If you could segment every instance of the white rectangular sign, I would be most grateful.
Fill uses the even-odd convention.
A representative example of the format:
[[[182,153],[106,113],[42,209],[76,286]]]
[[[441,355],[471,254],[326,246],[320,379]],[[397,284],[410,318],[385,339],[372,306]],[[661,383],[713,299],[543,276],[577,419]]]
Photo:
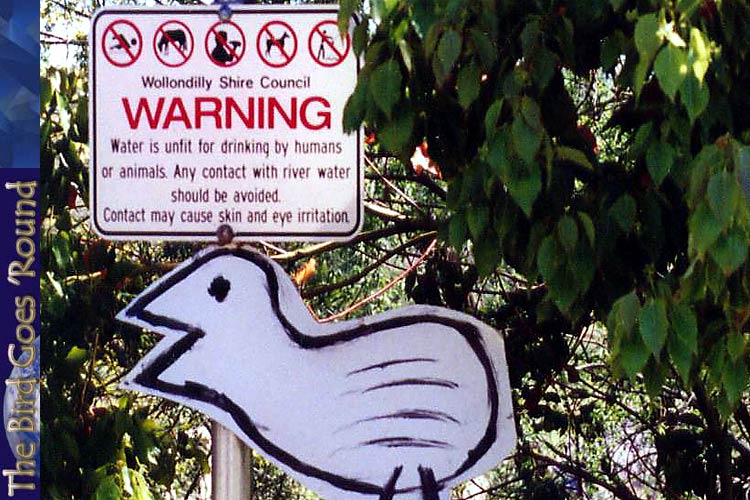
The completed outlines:
[[[110,8],[98,12],[92,22],[90,70],[91,94],[91,208],[94,229],[107,239],[214,239],[219,225],[230,224],[238,238],[284,240],[350,239],[362,224],[361,133],[345,135],[341,124],[344,106],[356,83],[358,64],[349,38],[338,33],[336,6],[235,7],[229,21],[220,19],[217,7],[140,9]]]

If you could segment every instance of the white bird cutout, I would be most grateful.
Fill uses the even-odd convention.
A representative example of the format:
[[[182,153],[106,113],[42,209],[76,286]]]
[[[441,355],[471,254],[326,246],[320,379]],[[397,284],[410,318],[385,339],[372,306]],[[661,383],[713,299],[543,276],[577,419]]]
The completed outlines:
[[[453,486],[493,468],[515,445],[515,427],[502,337],[495,329],[467,315],[434,306],[413,306],[350,321],[320,324],[311,316],[292,281],[278,264],[251,250],[230,246],[207,248],[150,286],[116,317],[120,320],[165,336],[124,379],[124,387],[177,401],[205,413],[231,430],[247,444],[328,500],[446,500]]]

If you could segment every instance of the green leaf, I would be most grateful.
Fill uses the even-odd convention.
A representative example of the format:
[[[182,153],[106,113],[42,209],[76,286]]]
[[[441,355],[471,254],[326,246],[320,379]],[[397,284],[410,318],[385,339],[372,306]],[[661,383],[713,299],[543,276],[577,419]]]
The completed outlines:
[[[412,8],[411,22],[418,36],[424,40],[430,31],[434,27],[436,20],[436,13],[435,15],[436,6],[434,2],[430,0],[415,0],[411,2]]]
[[[122,496],[120,489],[113,476],[108,476],[101,481],[97,487],[91,500],[120,500]]]
[[[410,109],[402,110],[389,122],[379,130],[379,137],[386,149],[394,153],[398,154],[402,153],[405,147],[410,141],[414,126],[414,112]]]
[[[577,224],[574,218],[568,215],[564,215],[558,223],[557,228],[558,239],[567,253],[571,253],[575,250],[578,240],[578,229]]]
[[[615,340],[620,337],[630,334],[634,327],[640,310],[640,303],[635,292],[630,292],[615,301],[609,314],[607,320],[607,327],[610,333],[611,339]]]
[[[477,98],[480,92],[481,75],[481,71],[478,65],[472,63],[462,67],[458,74],[457,83],[457,91],[460,105],[465,109],[469,107]]]
[[[639,17],[635,29],[635,40],[636,48],[642,61],[646,61],[647,66],[661,45],[662,41],[658,35],[659,27],[658,19],[656,13],[651,13]]]
[[[636,201],[627,193],[619,197],[615,203],[611,207],[609,212],[611,216],[624,233],[630,233],[636,219]]]
[[[497,123],[501,113],[504,100],[502,98],[495,100],[486,112],[484,121],[485,129],[485,133],[488,144],[492,138],[493,140],[497,127]]]
[[[540,90],[545,89],[554,75],[555,69],[558,64],[558,59],[554,53],[545,48],[541,48],[535,52],[532,61],[532,69],[531,76],[534,82]]]
[[[449,225],[449,244],[459,251],[461,251],[467,238],[467,224],[465,216],[461,213],[456,213],[450,218]]]
[[[667,143],[660,141],[656,141],[651,144],[647,152],[646,159],[647,167],[650,175],[655,185],[659,187],[669,173],[673,166],[675,154],[675,150],[673,146]]]
[[[529,125],[523,116],[516,116],[513,122],[511,131],[514,147],[520,158],[530,165],[533,164],[542,142],[542,131],[536,130]]]
[[[365,18],[354,28],[352,36],[352,47],[355,53],[358,57],[362,55],[366,49],[369,36],[368,35],[368,25],[367,18]]]
[[[88,113],[88,99],[85,95],[79,98],[74,119],[75,125],[76,125],[78,142],[84,143],[88,143],[89,124]]]
[[[352,16],[359,6],[360,2],[359,0],[340,0],[339,4],[338,19],[337,17],[339,30],[343,35],[347,30]]]
[[[507,179],[506,184],[511,195],[514,200],[528,217],[530,218],[534,203],[542,188],[540,169],[536,166],[532,166],[527,175],[515,175],[511,176]]]
[[[700,83],[703,83],[704,77],[710,64],[711,56],[707,41],[705,36],[698,28],[692,27],[690,33],[690,48],[688,56],[688,61],[692,69],[695,76]]]
[[[708,105],[709,99],[709,93],[708,86],[704,83],[699,82],[692,74],[686,77],[680,89],[680,99],[688,114],[691,124],[701,115]]]
[[[543,278],[548,279],[553,276],[559,266],[558,263],[558,256],[557,247],[553,236],[547,236],[542,240],[537,253],[537,266]]]
[[[739,186],[735,177],[730,173],[726,171],[722,171],[713,175],[709,181],[707,191],[708,204],[715,215],[722,229],[726,228],[731,224],[742,196]]]
[[[687,17],[688,17],[701,5],[702,1],[700,0],[679,0],[677,3],[677,10],[682,14]]]
[[[717,239],[722,231],[722,227],[706,203],[699,204],[695,211],[689,219],[689,232],[690,236],[689,249],[692,253],[701,256],[710,248]]]
[[[486,276],[493,272],[500,261],[500,256],[499,243],[493,234],[493,237],[485,237],[474,242],[473,250],[474,258],[478,273],[482,276]]]
[[[533,130],[538,131],[542,130],[544,128],[542,124],[541,117],[542,114],[539,106],[535,100],[527,96],[523,96],[521,99],[521,104],[520,108],[522,116],[526,122]]]
[[[740,399],[746,388],[748,383],[748,368],[745,360],[740,359],[727,365],[722,374],[722,384],[726,393],[727,398],[732,405],[736,404]]]
[[[486,157],[487,161],[492,168],[492,172],[496,177],[506,183],[508,176],[508,171],[507,136],[504,134],[492,134],[495,136],[490,140],[488,140],[488,147]]]
[[[596,266],[592,249],[585,245],[576,245],[575,250],[568,258],[567,266],[575,280],[571,283],[565,285],[576,291],[578,295],[583,295],[589,288],[595,274]]]
[[[348,99],[345,105],[343,115],[343,128],[346,133],[351,133],[359,129],[365,117],[367,102],[367,95],[368,81],[364,73],[360,73],[357,84],[354,91]]]
[[[595,243],[595,227],[593,222],[591,218],[587,213],[583,212],[578,212],[577,214],[580,221],[584,229],[584,231],[589,241],[591,246],[593,247]]]
[[[670,336],[667,343],[667,348],[671,359],[675,368],[683,381],[688,384],[690,380],[690,374],[693,364],[693,360],[694,356],[684,342],[674,336]]]
[[[398,63],[392,59],[377,67],[371,74],[369,88],[375,102],[382,111],[390,118],[394,107],[401,97],[401,93],[402,75]]]
[[[747,341],[747,335],[734,331],[730,331],[726,337],[727,351],[731,360],[736,360],[741,358],[746,355]]]
[[[438,45],[437,56],[444,75],[445,74],[449,74],[452,69],[460,54],[462,42],[460,35],[452,29],[448,29],[442,36]]]
[[[684,49],[679,48],[672,44],[667,44],[659,53],[654,63],[654,70],[659,81],[659,84],[665,93],[672,101],[688,73],[687,56]]]
[[[80,367],[88,358],[88,350],[73,346],[68,353],[65,358],[65,362],[70,366],[76,369]]]
[[[492,68],[497,58],[497,50],[492,40],[486,32],[475,28],[471,28],[470,35],[482,63],[483,68],[487,70]]]
[[[722,270],[725,276],[729,276],[739,269],[747,259],[748,255],[748,238],[746,234],[742,233],[738,230],[733,230],[729,234],[720,236],[716,242],[709,250],[709,254],[716,263]]]
[[[40,80],[40,107],[42,115],[45,114],[53,95],[50,79],[46,77],[42,77]]]
[[[684,303],[681,303],[672,308],[670,316],[672,329],[675,335],[687,348],[691,354],[697,354],[698,350],[698,333],[697,318],[692,308]]]
[[[639,97],[643,86],[645,83],[649,73],[650,64],[650,60],[641,58],[637,64],[635,69],[633,73],[633,87],[637,98]]]
[[[640,334],[645,344],[650,350],[652,354],[657,357],[664,346],[667,336],[668,323],[665,302],[660,298],[651,298],[644,306],[641,310],[638,317]]]
[[[620,362],[626,374],[631,380],[635,379],[636,375],[642,371],[649,359],[650,355],[649,349],[638,335],[632,335],[622,339],[619,351],[620,358]]]
[[[478,241],[482,236],[489,223],[489,208],[485,205],[482,205],[474,207],[468,207],[467,220],[470,233],[474,241]]]
[[[585,154],[581,151],[572,147],[562,146],[556,146],[554,149],[554,156],[557,161],[565,161],[573,163],[588,170],[593,171],[594,167],[593,166]]]
[[[133,500],[153,500],[153,496],[150,491],[148,483],[142,474],[134,470],[131,470],[132,479],[134,490]]]
[[[682,379],[686,384],[690,382],[690,374],[694,361],[694,356],[698,350],[697,343],[698,335],[697,320],[692,308],[681,302],[670,311],[670,322],[671,332],[667,344],[669,354],[676,369]]]

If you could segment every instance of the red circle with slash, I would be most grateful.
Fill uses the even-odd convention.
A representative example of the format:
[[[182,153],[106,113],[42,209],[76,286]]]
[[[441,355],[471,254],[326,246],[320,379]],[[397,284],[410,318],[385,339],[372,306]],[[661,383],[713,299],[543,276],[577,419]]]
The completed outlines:
[[[192,55],[194,47],[194,42],[192,33],[188,27],[183,22],[176,20],[171,20],[163,23],[158,27],[154,35],[153,42],[154,53],[159,61],[166,66],[171,67],[178,67],[183,65],[189,60]]]
[[[137,26],[128,20],[121,19],[113,22],[106,28],[102,37],[102,48],[105,58],[113,65],[117,67],[127,67],[135,63],[138,59],[142,51],[142,36]],[[108,36],[112,34],[112,39],[108,43]],[[116,53],[113,51],[121,51]],[[121,57],[115,57],[121,55]]]
[[[342,39],[343,47],[339,48],[335,46],[332,36],[329,36],[324,28],[328,26],[332,27],[332,31],[338,36],[338,25],[336,21],[331,20],[320,22],[311,30],[308,41],[308,49],[313,60],[322,66],[327,67],[333,67],[339,65],[347,56],[351,46],[350,38],[348,34]],[[317,35],[320,41],[316,52],[313,48],[313,42]],[[325,57],[328,51],[333,54],[332,58]]]
[[[246,51],[246,43],[245,36],[241,28],[235,23],[231,21],[219,21],[210,27],[206,35],[205,42],[205,49],[208,56],[211,61],[218,66],[223,67],[230,67],[236,65],[242,58]],[[237,33],[242,42],[235,40],[229,40],[230,36],[227,32],[226,27],[232,27]],[[211,50],[210,45],[211,40],[214,40],[215,47]],[[216,29],[222,27],[226,29]]]
[[[292,61],[296,54],[298,45],[296,34],[290,25],[282,21],[275,20],[267,23],[260,29],[256,41],[256,47],[261,60],[267,65],[271,67],[278,68],[286,66]],[[286,39],[290,34],[293,44],[291,50],[287,49]],[[281,36],[275,37],[270,28],[275,28],[283,33]],[[272,51],[278,54],[279,60],[274,61],[271,56]],[[264,47],[262,42],[266,42]]]

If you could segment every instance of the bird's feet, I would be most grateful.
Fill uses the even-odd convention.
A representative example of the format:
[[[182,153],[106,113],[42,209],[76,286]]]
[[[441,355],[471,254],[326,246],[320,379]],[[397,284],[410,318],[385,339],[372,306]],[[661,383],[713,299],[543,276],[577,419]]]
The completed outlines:
[[[394,496],[395,488],[396,484],[401,473],[403,469],[403,465],[395,468],[391,476],[386,484],[383,488],[383,490],[378,500],[392,500]]]
[[[440,488],[436,481],[433,469],[420,466],[418,469],[421,483],[423,500],[440,500],[439,491],[440,493]]]

